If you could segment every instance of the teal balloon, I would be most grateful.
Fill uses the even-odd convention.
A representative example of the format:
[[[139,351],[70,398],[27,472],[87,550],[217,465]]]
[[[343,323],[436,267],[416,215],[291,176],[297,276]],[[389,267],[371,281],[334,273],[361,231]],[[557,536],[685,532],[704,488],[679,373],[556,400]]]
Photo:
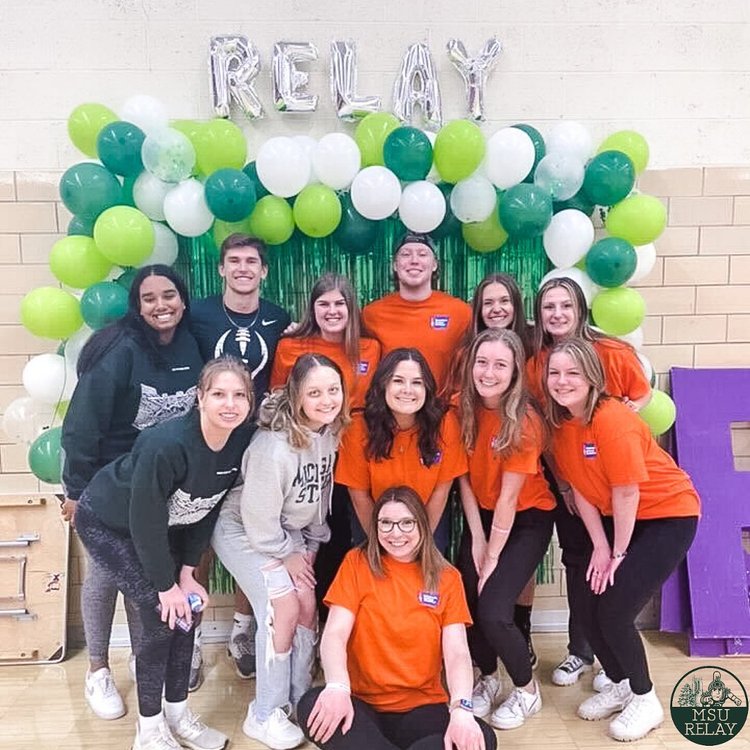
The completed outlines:
[[[582,189],[592,203],[604,206],[612,206],[625,198],[632,190],[635,183],[635,168],[630,158],[622,152],[614,150],[609,150],[598,154],[592,158],[586,167]]]
[[[585,258],[585,269],[592,281],[599,286],[610,288],[621,286],[632,276],[636,268],[637,260],[637,254],[632,244],[620,238],[608,237],[595,243],[589,250]]]
[[[424,180],[432,167],[433,159],[432,146],[426,134],[417,128],[409,126],[403,126],[395,129],[386,138],[383,149],[384,164],[402,181],[413,181]]]
[[[62,201],[70,212],[83,218],[94,219],[106,209],[121,203],[122,197],[122,188],[116,177],[104,167],[93,163],[84,162],[72,166],[62,175],[59,188]]]
[[[81,314],[86,324],[93,330],[97,330],[119,319],[128,311],[128,292],[122,285],[115,282],[105,281],[93,285],[86,289],[80,301]]]
[[[205,182],[205,196],[207,204],[214,216],[222,221],[237,222],[249,216],[256,204],[256,189],[251,178],[241,170],[230,168],[226,168],[218,170],[210,175]]]
[[[127,290],[129,290],[136,275],[139,269],[133,268],[128,268],[115,279],[115,283],[121,286]]]
[[[500,201],[498,210],[501,225],[512,239],[530,239],[541,235],[551,222],[552,216],[552,203],[551,198],[547,192],[531,184],[523,183],[511,187],[507,190]]]
[[[97,152],[100,160],[109,171],[115,174],[123,176],[137,176],[143,169],[141,150],[146,134],[137,126],[129,122],[121,121],[116,121],[103,127],[97,138]]]
[[[270,193],[261,182],[257,174],[257,170],[255,160],[245,165],[242,170],[252,181],[256,192],[256,199],[258,200],[270,194]]]
[[[123,178],[122,191],[122,196],[121,205],[123,205],[135,208],[136,207],[133,195],[133,190],[136,178],[131,176]]]
[[[58,426],[45,430],[34,440],[29,449],[28,456],[28,463],[33,474],[42,481],[49,484],[59,484],[61,480],[62,463],[61,458],[61,436],[62,428]]]
[[[452,184],[445,182],[441,182],[436,185],[441,191],[445,199],[446,211],[444,218],[438,227],[431,231],[430,235],[433,239],[438,240],[449,237],[459,237],[461,234],[461,222],[453,213],[450,206],[450,196],[453,188]]]
[[[354,207],[349,193],[340,193],[339,198],[342,210],[340,223],[331,236],[342,250],[352,255],[362,255],[373,249],[379,235],[380,227],[380,222],[368,219],[359,214]]]
[[[553,203],[553,213],[555,214],[563,210],[570,209],[575,209],[581,211],[591,218],[595,208],[595,204],[591,202],[581,189],[572,197],[566,200]]]
[[[68,236],[77,235],[93,237],[93,230],[95,219],[77,216],[73,216],[68,224],[67,233]]]
[[[539,162],[546,154],[546,146],[543,137],[539,131],[530,125],[523,123],[519,123],[512,126],[523,131],[531,138],[535,151],[535,156],[533,165],[524,182],[533,182],[533,178],[535,170]]]

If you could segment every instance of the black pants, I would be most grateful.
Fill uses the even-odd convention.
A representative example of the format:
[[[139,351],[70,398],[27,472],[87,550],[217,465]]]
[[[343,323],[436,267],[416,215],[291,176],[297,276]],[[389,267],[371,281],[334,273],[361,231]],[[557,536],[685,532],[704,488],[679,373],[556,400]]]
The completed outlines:
[[[316,598],[321,619],[325,620],[327,613],[327,608],[323,600],[346,554],[352,547],[352,539],[350,515],[351,500],[346,486],[334,483],[332,492],[331,505],[331,511],[327,519],[331,532],[330,540],[319,549],[315,562],[316,590]]]
[[[593,595],[584,574],[576,581],[583,608],[581,612],[589,639],[607,675],[616,682],[629,677],[631,690],[637,694],[646,694],[652,687],[643,644],[635,625],[635,620],[642,608],[659,589],[671,573],[684,558],[696,533],[697,517],[645,520],[636,522],[628,552],[616,572],[614,584],[601,595]],[[614,536],[612,518],[603,518],[605,531],[611,544]]]
[[[332,750],[444,750],[444,735],[449,723],[449,713],[446,704],[428,704],[401,713],[381,712],[353,696],[354,718],[352,726],[345,736],[338,728],[326,743],[314,743],[317,747]],[[312,741],[308,731],[308,720],[322,687],[315,687],[306,693],[299,702],[297,712],[299,723],[307,738]],[[495,733],[483,720],[475,719],[481,728],[485,739],[486,750],[495,750],[497,743]]]
[[[145,575],[131,538],[117,533],[102,523],[91,509],[89,499],[84,491],[76,510],[76,530],[89,554],[111,578],[112,582],[137,609],[141,630],[136,640],[131,632],[131,641],[136,645],[136,669],[139,712],[144,716],[156,716],[162,710],[162,689],[167,702],[186,701],[193,646],[194,627],[186,634],[178,628],[171,630],[161,620],[156,608],[159,603],[158,592]],[[194,623],[201,619],[199,615],[193,618]]]
[[[478,576],[471,554],[471,533],[466,525],[459,552],[458,566],[463,578],[467,599],[474,623],[468,630],[469,647],[474,661],[484,675],[493,673],[500,658],[515,686],[526,686],[532,679],[532,669],[526,640],[514,621],[514,609],[518,597],[546,552],[551,538],[554,512],[532,508],[516,514],[512,528],[494,571],[487,580],[481,594],[477,594]],[[479,508],[485,538],[489,537],[494,512]]]

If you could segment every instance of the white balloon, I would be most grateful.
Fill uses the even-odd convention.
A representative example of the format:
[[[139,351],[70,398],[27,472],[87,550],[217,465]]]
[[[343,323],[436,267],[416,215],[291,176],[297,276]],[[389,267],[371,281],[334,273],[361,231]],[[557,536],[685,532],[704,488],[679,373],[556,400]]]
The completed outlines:
[[[373,220],[378,220],[386,218],[394,213],[399,206],[401,195],[401,185],[395,174],[384,166],[370,166],[360,171],[354,179],[351,186],[351,198],[355,209],[364,217]]]
[[[76,372],[77,364],[80,353],[88,340],[94,331],[85,324],[81,328],[68,338],[65,342],[63,355],[67,366],[72,372]],[[115,277],[122,275],[122,269],[117,267]]]
[[[122,120],[135,124],[148,135],[168,127],[168,118],[165,106],[157,98],[147,95],[134,95],[125,102],[121,110]]]
[[[450,200],[451,209],[454,214],[462,223],[479,222],[486,220],[495,209],[497,200],[495,189],[489,179],[483,176],[475,174],[465,179],[457,182],[451,193]]]
[[[212,226],[214,218],[206,203],[203,183],[193,179],[188,179],[175,186],[166,196],[164,202],[164,211],[166,220],[171,228],[178,234],[188,237],[197,237],[206,232]]]
[[[629,286],[635,285],[640,281],[647,277],[651,273],[656,261],[656,249],[653,243],[635,247],[637,258],[636,268],[632,276],[627,280],[626,285]]]
[[[312,167],[312,155],[317,147],[318,141],[313,137],[305,135],[297,135],[292,137],[293,141],[301,147],[311,164],[311,169],[307,184],[311,184],[320,182],[316,176]]]
[[[549,194],[554,201],[564,201],[574,196],[579,190],[583,184],[585,173],[585,167],[583,161],[564,152],[557,152],[544,156],[537,165],[534,175],[534,184]]]
[[[270,193],[284,198],[296,195],[308,184],[311,172],[310,160],[302,146],[292,138],[281,136],[271,138],[260,147],[256,160],[256,166],[258,177],[262,183]]]
[[[640,326],[633,331],[627,334],[618,337],[623,341],[631,345],[634,349],[639,350],[642,348],[644,341],[644,335],[642,327]]]
[[[523,181],[532,169],[535,158],[535,148],[532,140],[527,133],[518,128],[506,127],[493,134],[487,141],[486,152],[484,159],[484,169],[489,180],[497,187],[501,189],[506,189]]]
[[[55,405],[40,402],[27,395],[16,399],[7,406],[3,414],[2,427],[7,436],[16,441],[21,441],[29,443],[33,442],[43,431],[51,426],[55,415]]]
[[[321,138],[313,152],[311,158],[313,172],[320,182],[335,190],[342,190],[349,186],[360,169],[361,165],[361,156],[359,148],[353,138],[343,133],[329,133]]]
[[[173,231],[163,224],[156,222],[151,222],[154,229],[155,239],[154,248],[149,257],[139,264],[139,267],[156,264],[163,264],[169,266],[173,265],[177,259],[179,250],[177,238]]]
[[[145,170],[137,177],[133,186],[133,197],[136,207],[152,220],[161,221],[165,219],[163,207],[164,199],[169,191],[173,188],[174,184],[163,181],[150,172]]]
[[[428,180],[436,183],[441,181],[441,178],[438,172],[433,159],[433,163],[429,172],[426,178]],[[435,132],[427,130],[421,130],[426,135],[430,142],[430,143],[434,151],[434,147],[437,135]]]
[[[645,355],[640,352],[636,352],[636,355],[643,369],[645,376],[649,383],[652,383],[654,375],[653,367],[649,359]]]
[[[591,137],[587,129],[577,121],[561,122],[554,126],[545,140],[547,154],[559,153],[565,153],[585,163],[592,154],[593,146]]]
[[[159,179],[171,183],[176,183],[189,177],[194,169],[196,161],[196,154],[192,142],[181,132],[172,128],[164,128],[145,137],[141,149],[141,156],[145,168]]]
[[[32,398],[43,403],[55,405],[61,401],[69,400],[75,387],[77,380],[76,374],[67,367],[63,356],[51,353],[36,356],[29,360],[23,369],[22,380],[24,387]]]
[[[555,266],[559,268],[568,268],[574,266],[580,259],[584,257],[593,244],[595,232],[593,225],[589,217],[575,209],[566,209],[554,215],[548,227],[543,234],[543,243],[546,254]]]
[[[582,290],[587,304],[590,308],[593,299],[599,289],[585,272],[575,266],[570,268],[556,268],[546,274],[542,279],[540,283],[540,287],[549,280],[555,278],[568,278],[574,281]]]
[[[410,231],[418,233],[429,233],[439,226],[445,216],[446,210],[445,199],[440,189],[434,184],[426,180],[412,182],[404,188],[399,205],[399,218]]]

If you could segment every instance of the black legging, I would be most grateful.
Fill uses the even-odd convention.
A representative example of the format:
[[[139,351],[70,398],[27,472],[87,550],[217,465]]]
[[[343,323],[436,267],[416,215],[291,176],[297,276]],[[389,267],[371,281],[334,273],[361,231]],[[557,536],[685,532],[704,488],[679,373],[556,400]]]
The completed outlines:
[[[580,591],[581,613],[588,637],[608,677],[616,682],[629,677],[631,690],[636,694],[642,695],[650,691],[652,687],[642,640],[635,626],[635,620],[642,608],[659,589],[685,556],[696,533],[697,517],[645,520],[636,522],[627,555],[616,571],[614,585],[607,588],[602,595],[594,595],[585,579],[585,569],[576,583]],[[605,530],[611,545],[614,535],[612,518],[602,518]]]
[[[101,522],[91,509],[89,499],[84,491],[76,510],[76,530],[91,557],[110,575],[113,583],[135,606],[139,615],[141,631],[136,642],[136,667],[139,713],[145,717],[158,715],[162,709],[162,688],[167,702],[179,702],[187,699],[194,635],[194,627],[186,634],[178,628],[171,630],[161,620],[156,608],[159,603],[157,590],[146,577],[138,557],[131,537],[117,533]],[[192,619],[198,623],[201,617],[197,615]]]
[[[522,687],[532,681],[532,669],[526,640],[514,621],[515,602],[549,547],[553,524],[553,512],[532,508],[517,513],[511,530],[495,569],[486,582],[481,595],[477,595],[478,576],[471,554],[471,534],[466,524],[459,552],[458,566],[463,578],[468,604],[475,624],[469,628],[467,633],[471,655],[483,675],[491,674],[497,669],[497,658],[500,658],[515,686]],[[489,538],[494,512],[480,508],[480,517],[486,538]]]
[[[317,747],[328,750],[444,750],[444,735],[449,723],[449,712],[446,704],[426,704],[405,712],[379,712],[360,699],[353,697],[354,717],[350,730],[344,736],[338,727],[327,743],[314,743]],[[323,687],[316,687],[304,694],[297,707],[297,714],[300,726],[309,740],[313,741],[309,734],[308,721],[315,703]],[[479,719],[475,719],[480,726],[484,735],[486,750],[495,750],[497,742],[494,732],[486,723]]]

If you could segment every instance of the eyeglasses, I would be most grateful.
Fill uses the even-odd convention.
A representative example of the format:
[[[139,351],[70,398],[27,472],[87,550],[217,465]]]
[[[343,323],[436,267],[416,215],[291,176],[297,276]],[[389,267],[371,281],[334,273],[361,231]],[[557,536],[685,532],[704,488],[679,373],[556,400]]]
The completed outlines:
[[[390,533],[393,529],[395,525],[403,533],[411,533],[416,527],[417,521],[413,518],[405,518],[395,521],[388,519],[378,519],[377,524],[379,531],[386,533]]]

